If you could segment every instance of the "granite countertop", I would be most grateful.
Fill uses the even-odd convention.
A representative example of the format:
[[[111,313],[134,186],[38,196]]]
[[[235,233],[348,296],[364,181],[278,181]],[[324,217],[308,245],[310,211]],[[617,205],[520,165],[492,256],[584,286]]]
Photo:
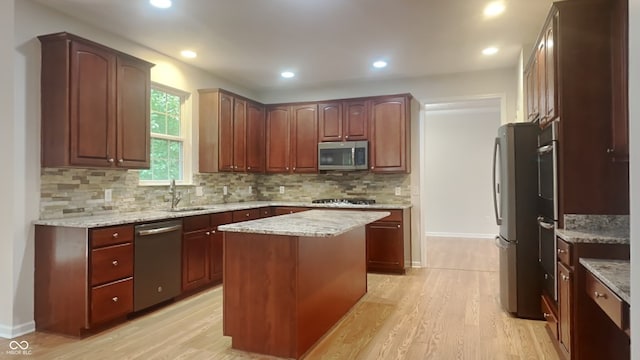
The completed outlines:
[[[218,231],[265,234],[292,236],[327,237],[339,235],[357,227],[365,225],[390,215],[389,211],[367,211],[367,212],[348,210],[342,210],[340,211],[315,209],[307,211],[296,213],[218,226]]]
[[[155,221],[166,219],[181,218],[191,216],[240,210],[244,210],[274,206],[283,206],[325,208],[361,209],[382,210],[391,210],[395,209],[399,210],[411,208],[411,204],[385,204],[363,205],[353,205],[317,204],[309,202],[271,201],[257,201],[255,202],[249,202],[218,204],[199,206],[190,206],[185,208],[200,208],[197,210],[181,211],[175,212],[164,210],[154,210],[135,212],[118,213],[106,215],[95,215],[54,219],[42,219],[34,222],[35,225],[43,225],[82,228],[92,228],[117,225],[136,223]]]
[[[608,287],[619,297],[628,304],[631,304],[630,283],[630,260],[618,260],[596,259],[580,258],[579,262],[598,279],[604,283]]]
[[[572,243],[590,243],[613,244],[630,244],[629,229],[592,229],[578,230],[556,229],[556,235],[566,241]]]
[[[573,243],[590,243],[613,244],[630,244],[629,227],[629,215],[604,215],[564,214],[564,223],[565,229],[556,229],[556,235],[568,242]]]

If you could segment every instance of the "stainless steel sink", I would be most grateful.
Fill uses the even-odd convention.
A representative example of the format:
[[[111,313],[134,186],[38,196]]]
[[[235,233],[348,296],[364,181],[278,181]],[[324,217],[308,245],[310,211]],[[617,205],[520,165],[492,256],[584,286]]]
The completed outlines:
[[[172,212],[182,212],[193,211],[204,210],[208,209],[204,207],[200,207],[194,206],[196,207],[187,207],[175,208],[167,210],[167,211]]]

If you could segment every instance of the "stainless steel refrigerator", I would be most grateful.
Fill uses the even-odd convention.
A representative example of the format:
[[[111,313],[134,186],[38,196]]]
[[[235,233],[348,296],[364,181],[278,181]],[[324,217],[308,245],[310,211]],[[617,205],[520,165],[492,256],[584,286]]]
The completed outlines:
[[[504,125],[499,128],[494,148],[493,179],[494,206],[496,221],[500,228],[499,234],[496,238],[496,244],[499,249],[499,269],[500,299],[503,308],[517,317],[538,319],[542,318],[540,309],[541,293],[537,214],[537,136],[539,129],[536,124],[526,123],[514,123]]]

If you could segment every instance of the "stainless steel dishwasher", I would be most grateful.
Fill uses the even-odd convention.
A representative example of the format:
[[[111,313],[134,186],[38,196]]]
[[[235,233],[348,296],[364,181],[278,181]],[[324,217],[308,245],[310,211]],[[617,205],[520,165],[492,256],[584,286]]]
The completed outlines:
[[[135,227],[134,258],[134,311],[138,311],[159,303],[173,298],[179,295],[181,291],[181,248],[182,220],[177,221],[168,221],[139,225]]]

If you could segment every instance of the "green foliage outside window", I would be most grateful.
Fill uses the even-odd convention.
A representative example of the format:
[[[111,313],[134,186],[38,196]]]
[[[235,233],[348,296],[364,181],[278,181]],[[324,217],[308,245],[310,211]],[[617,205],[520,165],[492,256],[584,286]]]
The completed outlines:
[[[140,180],[168,180],[172,179],[183,180],[182,166],[183,158],[183,143],[181,137],[181,97],[168,93],[164,91],[151,88],[151,147],[150,151],[151,155],[151,169],[140,171]]]

